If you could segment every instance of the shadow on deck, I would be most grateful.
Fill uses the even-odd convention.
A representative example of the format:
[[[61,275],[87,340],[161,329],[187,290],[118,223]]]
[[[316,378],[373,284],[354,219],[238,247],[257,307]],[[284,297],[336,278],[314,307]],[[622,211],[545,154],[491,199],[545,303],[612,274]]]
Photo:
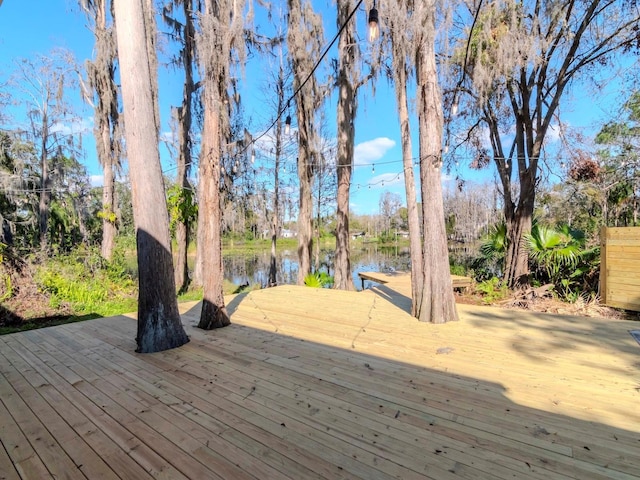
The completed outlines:
[[[192,341],[178,349],[152,354],[134,354],[136,322],[124,315],[0,337],[0,470],[6,479],[28,478],[315,479],[569,479],[640,479],[639,347],[631,337],[624,322],[529,314],[460,306],[461,322],[437,326],[418,323],[402,309],[384,299],[384,292],[347,292],[286,286],[236,296],[229,304],[233,324],[225,329],[207,332],[196,329],[200,304],[184,305],[183,323]]]

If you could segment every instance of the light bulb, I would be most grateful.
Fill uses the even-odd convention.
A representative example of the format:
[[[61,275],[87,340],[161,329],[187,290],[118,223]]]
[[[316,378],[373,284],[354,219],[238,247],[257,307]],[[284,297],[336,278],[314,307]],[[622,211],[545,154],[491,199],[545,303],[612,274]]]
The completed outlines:
[[[291,116],[289,115],[288,114],[285,120],[285,135],[289,135],[290,134],[291,122]]]
[[[369,41],[372,42],[376,40],[379,35],[379,30],[378,11],[374,6],[369,12],[368,18],[369,30]]]

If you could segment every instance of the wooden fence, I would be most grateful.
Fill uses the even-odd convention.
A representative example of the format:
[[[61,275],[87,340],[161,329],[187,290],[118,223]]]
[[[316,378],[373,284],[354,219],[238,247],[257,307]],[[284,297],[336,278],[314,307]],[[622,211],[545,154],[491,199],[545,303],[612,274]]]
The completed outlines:
[[[640,227],[622,227],[610,228],[604,227],[601,231],[601,251],[600,284],[601,302],[606,305],[640,312]]]

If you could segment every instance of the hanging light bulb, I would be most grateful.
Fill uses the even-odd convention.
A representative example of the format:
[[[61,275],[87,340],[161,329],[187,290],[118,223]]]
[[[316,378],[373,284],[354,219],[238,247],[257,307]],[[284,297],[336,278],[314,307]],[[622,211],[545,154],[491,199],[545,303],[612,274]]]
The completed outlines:
[[[289,115],[288,114],[285,120],[285,135],[289,135],[290,134],[291,124],[291,116]]]
[[[369,41],[372,42],[376,40],[379,35],[379,22],[378,11],[376,8],[376,4],[375,0],[374,1],[373,6],[370,10],[368,15],[369,35]]]
[[[446,154],[448,153],[449,149],[449,145],[447,144],[446,143],[443,149],[443,153]]]
[[[225,169],[224,166],[221,166],[220,169],[222,175],[226,174],[225,173]]]
[[[457,115],[458,111],[458,101],[455,97],[451,107],[451,116],[453,117]]]
[[[252,149],[251,156],[251,162],[252,164],[255,163],[255,151],[256,150]]]
[[[372,174],[375,174],[375,166],[376,165],[372,164]]]

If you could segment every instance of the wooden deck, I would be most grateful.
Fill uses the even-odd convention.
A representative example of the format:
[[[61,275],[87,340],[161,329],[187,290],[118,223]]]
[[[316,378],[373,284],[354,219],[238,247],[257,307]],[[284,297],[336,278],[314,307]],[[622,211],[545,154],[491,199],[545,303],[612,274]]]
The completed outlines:
[[[235,297],[229,304],[233,325],[210,333],[196,329],[199,304],[184,305],[183,320],[192,342],[180,348],[155,354],[134,354],[135,321],[124,315],[0,337],[0,479],[292,479],[581,479],[640,479],[640,347],[627,331],[638,325],[609,320],[534,314],[459,305],[461,321],[437,326],[418,323],[405,312],[407,298],[385,285],[361,293],[283,286]]]
[[[411,281],[410,272],[359,272],[358,275],[362,282],[362,289],[365,290],[365,282],[368,281],[381,284],[391,284],[395,290],[402,292],[411,292]],[[470,277],[454,275],[451,275],[452,285],[454,289],[461,289],[470,287],[473,281]]]

